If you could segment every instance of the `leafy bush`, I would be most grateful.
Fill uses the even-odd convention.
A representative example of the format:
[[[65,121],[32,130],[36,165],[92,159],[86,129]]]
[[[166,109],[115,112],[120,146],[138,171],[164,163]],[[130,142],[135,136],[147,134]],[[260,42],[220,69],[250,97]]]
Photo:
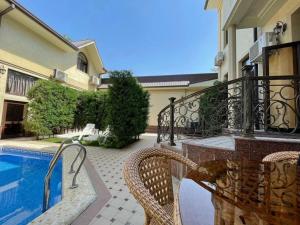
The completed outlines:
[[[96,92],[86,91],[80,93],[78,98],[76,111],[75,114],[75,127],[84,127],[88,123],[92,123],[96,125],[96,128],[102,130],[106,128],[106,106],[107,94],[102,92]]]
[[[53,81],[47,80],[38,80],[35,84],[28,92],[28,97],[30,101],[28,105],[28,110],[25,121],[25,130],[35,134],[36,136],[49,135],[54,134],[59,132],[63,129],[71,128],[73,124],[74,120],[74,114],[76,107],[77,96],[77,92],[71,88],[65,87]]]
[[[108,92],[107,107],[107,124],[109,125],[110,133],[109,137],[100,140],[101,144],[106,147],[121,148],[131,143],[138,138],[140,134],[144,132],[147,126],[148,113],[149,109],[149,94],[145,91],[142,88],[137,82],[130,71],[114,71],[110,73],[110,83],[112,84],[109,88]]]
[[[224,102],[227,102],[227,86],[221,86],[222,82],[216,81],[212,87],[204,94],[200,97],[199,113],[200,123],[202,127],[201,128],[207,132],[211,132],[213,134],[218,134],[222,132],[222,129],[227,118],[227,104],[224,104]]]

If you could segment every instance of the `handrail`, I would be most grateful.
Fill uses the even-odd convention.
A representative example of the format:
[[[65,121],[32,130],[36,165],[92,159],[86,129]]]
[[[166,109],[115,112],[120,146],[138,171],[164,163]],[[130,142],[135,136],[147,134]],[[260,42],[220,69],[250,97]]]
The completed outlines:
[[[77,143],[73,143],[74,139],[68,139],[63,142],[62,143],[52,159],[49,165],[49,168],[44,180],[44,188],[43,203],[43,207],[42,211],[44,212],[48,210],[49,206],[50,188],[50,179],[52,175],[55,166],[62,153],[68,148],[76,146],[80,148],[80,149],[71,166],[71,168],[70,172],[74,170],[73,169],[75,162],[78,158],[82,150],[84,154],[78,168],[76,170],[72,180],[72,184],[70,188],[74,188],[78,187],[78,184],[76,184],[76,179],[79,172],[86,158],[86,156],[87,152],[85,147],[78,141]],[[72,143],[65,146],[63,145],[71,141]]]
[[[81,153],[83,148],[81,148],[73,161],[70,168],[69,174],[75,173],[74,167],[75,163],[79,157]]]
[[[164,141],[169,141],[171,145],[174,145],[174,134],[178,140],[193,137],[206,137],[216,135],[214,131],[218,132],[223,129],[227,132],[235,132],[247,136],[252,134],[254,130],[274,131],[285,132],[292,134],[299,130],[300,132],[300,93],[299,89],[300,83],[300,75],[259,76],[255,76],[248,71],[245,70],[244,76],[239,78],[218,84],[198,91],[176,100],[170,98],[170,104],[166,105],[158,114],[157,137],[157,143]],[[209,106],[215,114],[203,114],[204,107],[200,108],[201,96],[204,96],[205,101],[210,101]],[[217,104],[217,99],[204,94],[216,92],[221,94],[216,95],[221,98]],[[294,117],[295,125],[293,123],[289,116]],[[194,122],[191,126],[186,124],[190,121]],[[216,106],[211,103],[216,101]],[[222,120],[224,123],[217,123]],[[286,94],[289,90],[290,94]],[[222,91],[224,94],[222,98]]]
[[[212,89],[230,85],[234,84],[241,81],[244,81],[245,77],[241,77],[236,79],[224,82],[201,90],[188,95],[175,101],[174,104],[175,105],[176,105],[184,101],[193,97],[207,92]],[[280,76],[265,76],[251,77],[248,79],[253,80],[261,81],[276,80],[289,80],[293,79],[296,80],[300,80],[300,76],[298,75],[282,75]],[[170,105],[167,105],[160,111],[158,115],[162,114],[165,111],[169,108],[170,108]]]
[[[209,87],[193,93],[186,96],[182,98],[181,98],[174,102],[174,105],[178,104],[185,101],[186,100],[193,97],[201,94],[207,92],[212,89],[221,87],[227,85],[227,86],[243,80],[245,78],[241,77],[234,80],[223,82],[219,84]],[[170,105],[167,105],[160,111],[158,115],[162,114],[165,111],[169,108],[170,108]]]

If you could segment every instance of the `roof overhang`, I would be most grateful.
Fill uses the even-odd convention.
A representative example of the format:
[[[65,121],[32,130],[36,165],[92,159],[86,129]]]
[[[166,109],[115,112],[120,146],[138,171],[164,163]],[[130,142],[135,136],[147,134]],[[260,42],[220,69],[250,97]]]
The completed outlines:
[[[218,6],[218,0],[206,0],[204,7],[205,10],[212,9],[216,9]]]
[[[229,12],[227,15],[224,15],[223,22],[224,20],[223,29],[227,29],[229,26],[234,25],[239,29],[256,27],[263,26],[280,8],[287,0],[236,0],[233,4],[228,6],[231,10],[225,10]]]
[[[106,73],[107,72],[104,67],[103,64],[100,54],[95,42],[93,41],[92,41],[78,47],[80,52],[81,49],[86,49],[90,57],[90,59],[95,67],[97,71],[97,73],[102,74]]]
[[[165,88],[184,87],[188,87],[190,86],[190,82],[188,81],[172,81],[168,82],[155,82],[139,83],[143,88]],[[111,85],[109,84],[101,84],[99,87],[99,89],[106,89]]]
[[[69,41],[59,34],[46,24],[30,12],[17,2],[13,0],[1,0],[0,3],[0,11],[4,10],[12,4],[16,5],[15,6],[15,9],[6,14],[5,17],[11,18],[12,20],[16,21],[24,26],[36,34],[40,36],[62,50],[68,52],[72,51],[76,51],[79,49]]]

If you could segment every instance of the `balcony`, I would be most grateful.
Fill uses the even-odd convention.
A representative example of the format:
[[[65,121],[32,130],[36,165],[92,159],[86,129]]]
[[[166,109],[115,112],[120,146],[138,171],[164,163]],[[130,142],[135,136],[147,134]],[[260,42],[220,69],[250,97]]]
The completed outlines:
[[[222,28],[225,29],[232,25],[236,25],[240,29],[244,28],[248,28],[261,26],[265,24],[280,8],[286,1],[284,0],[227,0],[223,1],[222,24]],[[205,8],[208,9],[217,8],[217,0],[207,0]]]

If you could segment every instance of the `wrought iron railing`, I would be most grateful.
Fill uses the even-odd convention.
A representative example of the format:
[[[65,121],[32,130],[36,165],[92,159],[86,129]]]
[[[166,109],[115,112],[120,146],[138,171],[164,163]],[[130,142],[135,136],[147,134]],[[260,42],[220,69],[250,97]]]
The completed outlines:
[[[220,135],[225,132],[241,134],[245,136],[251,136],[255,134],[286,134],[295,134],[299,132],[300,126],[299,122],[300,116],[300,95],[299,91],[300,83],[300,76],[261,76],[255,77],[247,74],[241,78],[218,84],[185,97],[176,101],[175,98],[170,98],[170,104],[161,111],[158,116],[158,137],[157,142],[170,142],[171,145],[175,145],[175,141],[185,139],[196,137],[210,137]]]

